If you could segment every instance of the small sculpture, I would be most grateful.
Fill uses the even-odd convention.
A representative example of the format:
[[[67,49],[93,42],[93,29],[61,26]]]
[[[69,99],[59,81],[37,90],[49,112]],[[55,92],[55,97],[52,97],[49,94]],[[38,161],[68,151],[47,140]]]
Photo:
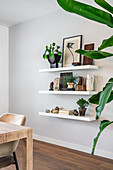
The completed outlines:
[[[73,114],[76,116],[78,116],[78,112],[75,108]]]
[[[51,112],[52,113],[57,113],[58,115],[59,111],[59,107],[57,105],[54,110],[53,108]]]
[[[86,87],[84,83],[84,78],[83,77],[79,77],[79,82],[76,86],[76,91],[86,91]]]
[[[59,107],[57,105],[54,110],[57,110],[59,113]]]
[[[54,79],[54,90],[57,91],[59,90],[59,81],[60,79],[58,77]]]
[[[50,113],[50,110],[48,109],[47,108],[45,112],[47,113]]]
[[[52,81],[50,84],[50,89],[48,90],[53,91],[53,87],[54,83]]]

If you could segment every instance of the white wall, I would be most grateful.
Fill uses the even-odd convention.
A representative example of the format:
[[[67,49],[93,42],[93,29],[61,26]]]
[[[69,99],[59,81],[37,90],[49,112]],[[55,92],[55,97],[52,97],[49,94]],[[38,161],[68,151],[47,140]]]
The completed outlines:
[[[8,35],[9,37],[8,27],[2,26],[0,24],[0,114],[5,113],[3,112],[8,112],[9,102],[9,61],[8,63],[9,59],[8,57],[9,49],[9,42]]]
[[[63,38],[70,36],[78,35],[82,34],[84,38],[84,43],[90,43],[94,42],[96,46],[100,45],[102,39],[107,38],[112,35],[112,30],[106,26],[90,21],[73,14],[69,14],[63,11],[58,11],[39,18],[14,26],[10,28],[10,94],[10,112],[14,112],[24,114],[27,116],[27,125],[33,127],[34,132],[36,139],[38,134],[39,139],[51,142],[73,148],[88,152],[92,151],[91,150],[93,139],[97,134],[99,122],[98,121],[92,122],[85,122],[70,120],[51,118],[40,116],[38,114],[39,111],[43,111],[47,108],[54,108],[56,105],[61,106],[67,109],[72,109],[77,107],[75,103],[80,96],[68,96],[42,95],[37,92],[40,90],[45,90],[49,88],[49,83],[54,80],[55,77],[60,75],[58,74],[42,74],[37,71],[41,68],[48,68],[49,66],[48,62],[41,57],[45,49],[45,46],[53,42],[53,41],[62,46]],[[103,133],[97,147],[97,151],[96,154],[101,155],[108,157],[113,158],[113,143],[112,145],[113,137],[113,125],[107,129]],[[99,79],[98,87],[99,91],[104,85],[107,81],[113,74],[113,57],[99,61],[95,63],[103,68],[98,71],[93,71],[92,74],[98,75]],[[103,118],[113,120],[113,105],[109,104],[106,108],[103,113]],[[87,74],[87,72],[84,72],[80,74]],[[89,98],[82,96],[87,99]]]

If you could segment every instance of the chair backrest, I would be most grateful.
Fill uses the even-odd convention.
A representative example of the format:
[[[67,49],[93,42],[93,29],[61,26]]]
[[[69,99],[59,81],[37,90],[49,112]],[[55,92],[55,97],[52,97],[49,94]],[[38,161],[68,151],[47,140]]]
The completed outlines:
[[[24,115],[20,115],[12,113],[4,113],[4,114],[0,116],[0,120],[1,122],[5,122],[11,124],[20,125],[24,126],[26,121],[26,117]],[[16,151],[17,145],[18,147],[19,140],[15,141],[9,142],[8,143],[0,144],[0,158],[3,157],[7,156],[11,154]]]
[[[12,113],[4,113],[4,114],[0,116],[0,121],[8,123],[17,125],[21,125],[24,126],[26,121],[26,117],[24,115],[20,115]]]

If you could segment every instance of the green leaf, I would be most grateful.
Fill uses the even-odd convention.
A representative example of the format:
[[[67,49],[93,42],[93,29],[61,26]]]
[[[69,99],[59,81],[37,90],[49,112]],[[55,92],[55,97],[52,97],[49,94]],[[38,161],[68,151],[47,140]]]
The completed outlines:
[[[75,13],[88,19],[99,22],[100,23],[106,24],[108,26],[112,28],[113,28],[113,19],[112,15],[102,10],[86,4],[73,0],[57,0],[58,4],[65,10],[72,13]]]
[[[52,45],[50,43],[50,49],[52,49]]]
[[[113,83],[113,78],[110,78],[108,82],[112,83],[111,82]]]
[[[60,57],[62,54],[62,52],[58,51],[57,53]]]
[[[54,46],[55,46],[55,43],[51,44]]]
[[[57,49],[54,51],[58,53],[58,50]]]
[[[99,50],[100,50],[104,49],[108,47],[112,47],[113,45],[113,36],[112,36],[108,39],[103,40],[102,44],[101,45],[98,49]]]
[[[96,3],[108,11],[113,14],[113,7],[104,0],[95,0]]]
[[[44,60],[45,59],[47,58],[47,57],[45,53],[43,55]]]
[[[98,105],[99,103],[100,94],[101,92],[98,93],[90,97],[88,100],[90,103]],[[112,91],[108,100],[107,103],[110,103],[113,99],[113,91]]]
[[[50,58],[54,58],[54,54],[52,53],[50,53],[49,56]]]
[[[110,122],[109,120],[104,120],[102,121],[101,122],[99,127],[100,131],[98,133],[96,138],[94,138],[93,146],[92,151],[92,155],[94,155],[96,145],[99,138],[103,130],[108,126],[113,123],[113,121]]]
[[[57,49],[60,49],[60,46],[57,46]]]
[[[89,51],[80,49],[76,51],[74,52],[76,52],[90,58],[95,59],[101,59],[113,56],[113,54],[111,53],[99,51]]]
[[[104,108],[106,103],[107,103],[112,91],[113,83],[113,82],[109,83],[111,82],[107,83],[103,89],[103,90],[100,94],[98,107],[97,105],[96,110],[96,119],[100,119],[99,118]]]

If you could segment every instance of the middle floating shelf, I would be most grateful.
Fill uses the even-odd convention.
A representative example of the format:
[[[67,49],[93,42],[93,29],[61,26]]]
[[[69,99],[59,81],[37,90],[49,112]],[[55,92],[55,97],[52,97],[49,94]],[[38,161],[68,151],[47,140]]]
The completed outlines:
[[[39,91],[39,94],[54,94],[59,95],[57,94],[66,95],[64,94],[68,95],[66,94],[71,95],[93,95],[98,93],[98,91]]]

